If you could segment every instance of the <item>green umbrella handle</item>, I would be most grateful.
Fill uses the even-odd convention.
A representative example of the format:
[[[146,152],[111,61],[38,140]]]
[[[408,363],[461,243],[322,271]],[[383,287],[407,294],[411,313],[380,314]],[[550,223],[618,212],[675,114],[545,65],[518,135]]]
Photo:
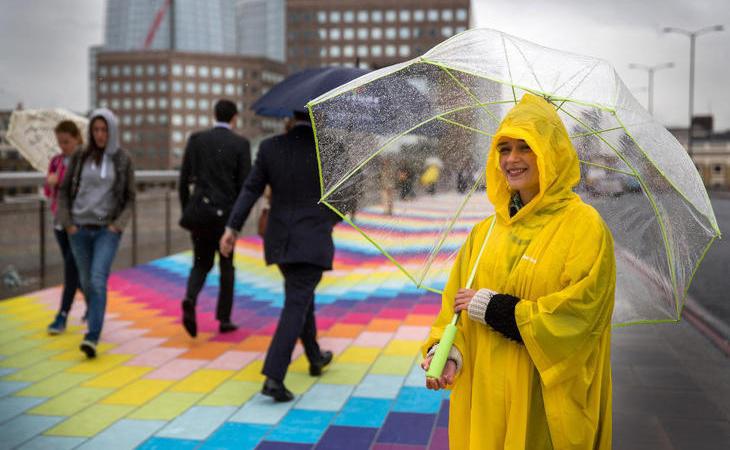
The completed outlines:
[[[449,325],[445,329],[435,353],[431,361],[430,367],[426,374],[427,377],[433,378],[437,379],[441,377],[444,368],[446,363],[457,332],[456,322],[458,321],[459,315],[457,312]]]

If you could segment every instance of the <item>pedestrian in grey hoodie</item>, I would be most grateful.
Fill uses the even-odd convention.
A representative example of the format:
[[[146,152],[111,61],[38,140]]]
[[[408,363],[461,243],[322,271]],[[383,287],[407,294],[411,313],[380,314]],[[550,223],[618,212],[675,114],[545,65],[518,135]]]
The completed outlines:
[[[92,112],[90,117],[88,145],[83,151],[77,152],[71,158],[58,198],[57,219],[68,233],[72,252],[78,268],[81,287],[88,304],[88,330],[79,348],[90,358],[96,357],[96,349],[102,330],[106,306],[108,276],[121,239],[122,232],[131,216],[135,199],[134,169],[128,152],[119,147],[117,119],[110,110],[102,108]]]

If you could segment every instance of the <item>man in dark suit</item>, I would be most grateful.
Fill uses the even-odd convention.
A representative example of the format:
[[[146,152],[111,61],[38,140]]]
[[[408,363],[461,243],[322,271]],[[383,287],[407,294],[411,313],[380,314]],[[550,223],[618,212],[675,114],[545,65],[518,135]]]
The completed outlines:
[[[190,230],[193,244],[194,263],[189,275],[185,297],[182,302],[184,328],[194,338],[197,334],[195,308],[198,295],[204,285],[207,275],[213,266],[219,241],[224,232],[230,206],[235,200],[251,168],[250,144],[248,140],[232,131],[238,116],[237,106],[232,101],[221,99],[214,106],[216,122],[212,129],[192,134],[187,143],[180,173],[179,194],[183,215],[181,224]],[[216,315],[221,333],[233,332],[238,328],[231,320],[234,278],[233,254],[229,252],[225,255],[219,254],[220,283]],[[206,209],[215,213],[205,217],[201,212]],[[194,186],[191,194],[190,185]]]
[[[264,239],[265,260],[267,264],[277,264],[284,278],[285,300],[278,324],[267,354],[262,372],[267,378],[261,392],[279,402],[293,400],[293,395],[283,384],[297,338],[301,338],[310,366],[309,371],[312,376],[320,375],[323,367],[332,361],[332,351],[321,351],[317,342],[314,309],[314,293],[324,271],[332,268],[334,253],[332,230],[340,218],[319,202],[320,192],[316,151],[313,131],[306,115],[297,112],[294,124],[287,133],[264,140],[260,145],[256,160],[232,211],[224,234],[220,242],[221,253],[228,254],[232,251],[238,232],[267,184],[271,186],[271,204]]]

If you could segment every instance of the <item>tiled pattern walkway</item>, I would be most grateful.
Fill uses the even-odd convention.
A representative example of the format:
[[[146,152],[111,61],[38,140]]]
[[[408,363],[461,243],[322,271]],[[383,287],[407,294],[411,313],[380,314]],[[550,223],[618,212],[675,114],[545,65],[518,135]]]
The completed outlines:
[[[279,405],[260,395],[262,361],[275,327],[282,302],[281,278],[276,268],[263,266],[260,239],[248,238],[238,241],[234,321],[242,327],[235,333],[219,336],[214,315],[217,274],[212,273],[198,303],[199,338],[190,339],[180,326],[179,307],[191,261],[189,253],[169,257],[111,275],[108,309],[99,358],[87,362],[77,348],[83,332],[80,320],[84,303],[76,301],[67,333],[56,337],[46,336],[45,327],[51,320],[58,305],[59,287],[0,302],[0,448],[162,449],[170,448],[301,449],[447,449],[447,397],[426,390],[417,352],[441,303],[437,295],[418,290],[347,224],[336,230],[337,254],[334,271],[326,274],[317,295],[317,318],[322,348],[334,350],[337,359],[321,378],[309,377],[307,361],[298,347],[285,383],[297,396],[296,401]],[[403,227],[420,227],[435,237],[438,211],[424,209],[422,215]],[[403,264],[422,261],[426,253],[419,247],[398,257]],[[380,217],[364,212],[357,218],[362,227],[377,227]]]

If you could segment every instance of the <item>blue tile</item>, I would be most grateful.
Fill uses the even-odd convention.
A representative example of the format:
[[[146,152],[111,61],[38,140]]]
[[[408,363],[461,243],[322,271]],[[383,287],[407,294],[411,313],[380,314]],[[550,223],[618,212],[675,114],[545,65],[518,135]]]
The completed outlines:
[[[431,414],[401,413],[395,412],[391,412],[386,419],[378,437],[376,442],[383,443],[419,445],[427,445],[435,422],[435,415]]]
[[[311,450],[314,446],[311,444],[301,444],[297,443],[283,442],[263,441],[255,450]]]
[[[264,425],[246,424],[227,422],[220,427],[209,439],[205,441],[200,450],[228,449],[247,450],[251,450],[255,449],[262,439],[271,428],[270,426]]]
[[[318,441],[333,418],[336,413],[324,411],[300,410],[292,410],[283,418],[281,422],[267,437],[268,441],[314,444]]]
[[[194,450],[200,443],[199,441],[153,437],[148,440],[135,450]]]
[[[352,396],[360,397],[379,398],[392,399],[396,398],[404,380],[403,376],[368,374],[355,389]]]
[[[354,387],[349,385],[339,385],[318,383],[308,390],[301,398],[296,405],[296,409],[302,409],[322,411],[339,411],[352,393]]]
[[[2,377],[13,373],[20,369],[16,368],[0,368],[0,377]],[[6,355],[0,355],[0,360],[5,359]]]
[[[163,437],[169,437],[192,440],[204,440],[209,436],[227,420],[236,411],[236,407],[223,407],[195,406],[176,418],[156,434],[156,436]]]
[[[0,424],[12,418],[21,414],[27,410],[42,403],[47,400],[47,398],[39,397],[21,397],[10,396],[0,399]]]
[[[253,397],[228,419],[229,422],[251,423],[256,424],[273,425],[279,422],[289,411],[295,402],[276,403],[270,398],[262,395],[259,393]]]
[[[426,414],[434,414],[439,412],[443,396],[441,392],[418,387],[403,387],[400,392],[393,407],[393,412],[406,412]]]
[[[4,448],[13,448],[32,438],[50,428],[66,417],[48,416],[22,415],[5,422],[0,428],[0,435],[2,438],[0,445]]]
[[[352,450],[369,450],[377,432],[377,428],[352,427],[342,426],[330,426],[327,430],[317,446],[317,450],[339,450],[343,449]]]
[[[134,448],[141,444],[156,432],[168,423],[167,421],[145,420],[122,419],[112,425],[84,443],[78,450],[88,450],[105,449],[103,450],[129,449]]]
[[[27,382],[13,381],[0,381],[0,398],[14,393],[30,385],[32,383]]]
[[[448,399],[444,399],[441,404],[440,410],[438,415],[436,427],[444,427],[448,428],[449,418],[450,401]]]
[[[374,427],[379,428],[383,423],[388,413],[393,402],[391,399],[378,399],[370,398],[352,397],[345,405],[339,414],[336,418],[334,424],[339,425],[353,427]]]
[[[20,450],[67,450],[74,449],[88,439],[80,437],[44,436],[40,435],[27,442],[22,446],[17,449]]]
[[[421,387],[425,387],[425,373],[421,367],[419,363],[415,363],[404,382],[404,386]],[[416,360],[420,361],[420,357]]]

